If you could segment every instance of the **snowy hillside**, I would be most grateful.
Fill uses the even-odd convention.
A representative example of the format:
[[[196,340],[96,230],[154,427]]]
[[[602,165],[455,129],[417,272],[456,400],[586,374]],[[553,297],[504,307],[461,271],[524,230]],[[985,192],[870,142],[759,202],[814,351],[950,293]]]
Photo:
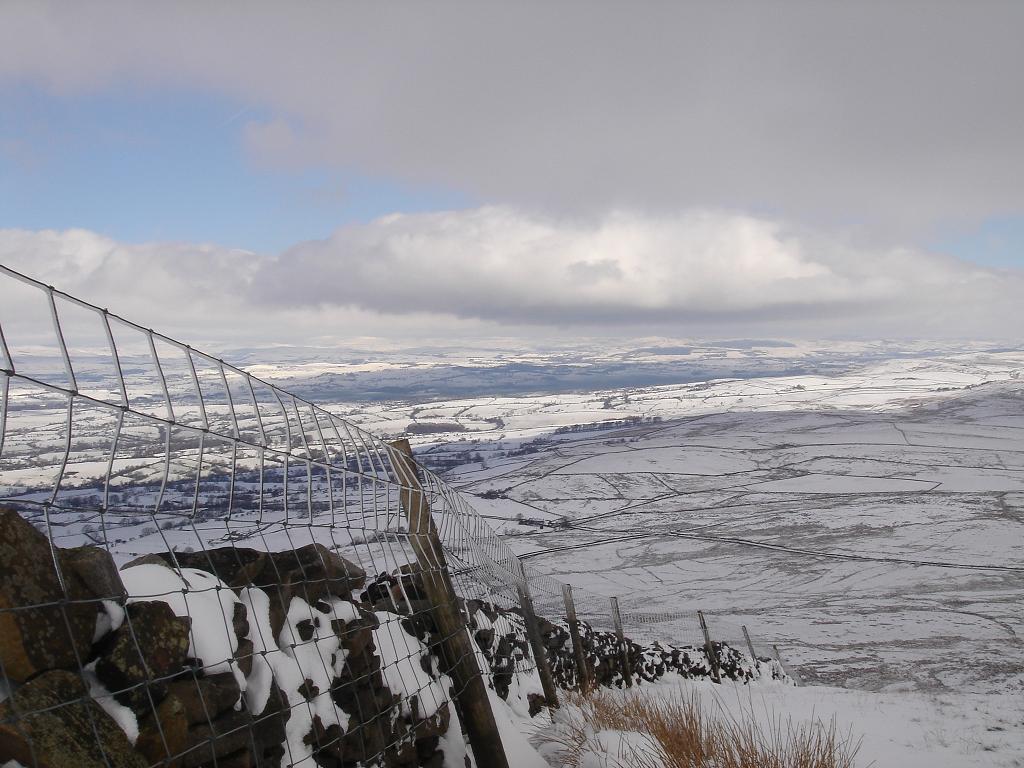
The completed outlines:
[[[424,459],[481,458],[446,473],[537,568],[599,593],[636,596],[633,616],[655,637],[693,634],[693,612],[703,610],[712,626],[746,622],[776,641],[805,684],[859,689],[859,693],[814,687],[768,695],[776,710],[795,713],[811,708],[865,733],[863,756],[888,764],[927,765],[1019,765],[1024,748],[1024,620],[1020,607],[1024,578],[1024,403],[1020,354],[891,362],[841,376],[752,379],[570,396],[421,405],[415,417],[448,420],[500,418],[504,427],[479,436],[420,437]]]

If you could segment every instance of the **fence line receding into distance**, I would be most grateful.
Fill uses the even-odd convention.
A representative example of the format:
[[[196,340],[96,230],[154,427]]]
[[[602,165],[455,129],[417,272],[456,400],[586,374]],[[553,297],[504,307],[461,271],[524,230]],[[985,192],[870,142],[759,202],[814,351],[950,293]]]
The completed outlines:
[[[438,476],[411,463],[404,453],[329,411],[194,348],[0,266],[0,503],[46,535],[38,540],[17,528],[0,545],[3,556],[42,551],[57,580],[55,596],[21,605],[0,601],[0,625],[13,622],[29,640],[28,618],[45,614],[62,625],[63,649],[25,642],[23,657],[0,657],[0,706],[11,712],[0,724],[20,734],[25,765],[43,765],[47,741],[31,724],[61,708],[75,707],[100,746],[100,765],[113,765],[92,700],[136,734],[136,748],[153,764],[191,766],[225,764],[246,754],[258,765],[387,764],[427,758],[446,728],[475,729],[470,694],[483,680],[507,699],[553,692],[539,683],[537,642],[501,647],[501,637],[528,637],[529,603],[543,620],[566,616],[564,584],[525,565],[462,496]],[[701,646],[695,633],[657,632],[680,618],[644,616],[624,608],[620,613],[626,636]],[[180,654],[190,663],[160,670],[147,657],[155,626],[185,633]],[[81,694],[48,704],[25,693],[27,679],[64,670],[72,676],[63,681]],[[181,739],[159,713],[174,690],[182,700],[194,689],[202,706]],[[573,589],[578,617],[601,632],[614,630],[609,598]],[[82,566],[89,550],[108,552],[124,583],[108,594],[94,587],[97,566]],[[118,652],[146,662],[146,678],[135,679],[117,659]],[[42,578],[36,595],[53,593]],[[209,704],[218,694],[230,707]],[[360,686],[374,695],[349,695]],[[462,643],[468,625],[475,641]],[[4,571],[25,579],[4,561]]]

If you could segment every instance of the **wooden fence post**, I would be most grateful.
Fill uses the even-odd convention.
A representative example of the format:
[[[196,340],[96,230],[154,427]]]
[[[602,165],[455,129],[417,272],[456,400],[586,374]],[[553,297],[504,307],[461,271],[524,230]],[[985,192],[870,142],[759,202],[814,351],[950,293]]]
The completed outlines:
[[[795,685],[799,686],[801,683],[799,676],[796,672],[788,668],[783,660],[776,644],[772,644],[772,648],[774,652],[777,661],[785,674],[789,676],[793,681]]]
[[[486,685],[480,670],[467,626],[458,605],[443,549],[419,478],[409,442],[403,438],[390,444],[390,458],[404,488],[400,495],[409,522],[409,539],[416,556],[427,598],[431,604],[433,617],[441,636],[445,671],[453,680],[459,705],[465,719],[467,734],[478,765],[510,768],[490,703]]]
[[[708,656],[712,671],[713,679],[716,683],[720,683],[721,679],[717,655],[714,650],[709,631],[703,612],[698,610],[697,613],[704,636],[706,652]]]
[[[756,665],[757,661],[757,657],[747,629],[745,625],[742,625],[742,631],[752,660]]]
[[[559,708],[559,702],[549,661],[540,631],[525,571],[520,560],[519,564],[522,577],[522,583],[517,585],[520,604],[523,611],[527,632],[548,708]]]
[[[562,589],[567,619],[572,642],[577,670],[577,676],[580,692],[585,695],[590,691],[590,678],[579,628],[579,623],[573,598],[571,585],[563,584]]]
[[[631,689],[632,685],[632,676],[628,653],[628,647],[625,641],[618,601],[618,597],[611,597],[610,600],[612,617],[619,647],[622,671],[626,687]]]

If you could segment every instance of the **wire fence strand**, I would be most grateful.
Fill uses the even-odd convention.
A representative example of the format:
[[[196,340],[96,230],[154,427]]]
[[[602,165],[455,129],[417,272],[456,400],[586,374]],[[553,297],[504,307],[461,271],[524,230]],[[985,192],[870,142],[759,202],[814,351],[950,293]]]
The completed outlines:
[[[56,749],[73,765],[125,765],[432,765],[438,753],[460,749],[446,734],[463,729],[459,684],[450,673],[462,659],[445,658],[448,639],[424,589],[424,580],[444,571],[454,587],[458,608],[473,638],[473,663],[511,708],[536,711],[541,691],[517,589],[528,584],[559,683],[579,684],[565,617],[562,583],[524,563],[456,489],[422,467],[411,478],[392,446],[337,415],[202,351],[0,266],[0,557],[0,628],[7,630],[0,660],[0,742],[16,745],[10,758],[30,767],[51,764]],[[627,606],[621,615],[637,658],[658,643],[660,664],[679,647],[701,648],[694,618],[637,612]],[[594,668],[613,684],[618,663],[608,596],[576,588],[573,592]],[[444,556],[426,562],[413,545],[436,529]],[[430,515],[412,531],[406,505],[420,492]]]

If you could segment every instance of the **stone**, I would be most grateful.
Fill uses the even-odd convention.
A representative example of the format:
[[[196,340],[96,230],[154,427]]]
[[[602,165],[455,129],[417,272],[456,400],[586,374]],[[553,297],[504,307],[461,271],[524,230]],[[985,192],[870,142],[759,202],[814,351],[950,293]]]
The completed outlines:
[[[41,674],[19,688],[10,699],[0,704],[0,759],[11,760],[35,768],[145,768],[150,765],[132,746],[122,730],[102,708],[86,696],[85,686],[77,674],[61,670],[53,670]]]
[[[238,647],[234,653],[234,657],[243,676],[247,677],[252,673],[254,653],[254,644],[249,639],[243,639],[239,641]]]
[[[23,682],[38,672],[57,668],[76,669],[88,659],[100,608],[100,603],[79,603],[66,601],[89,601],[92,597],[75,572],[61,572],[67,591],[62,588],[48,539],[15,510],[0,510],[0,609],[0,653],[7,677],[16,682]]]
[[[247,638],[250,628],[247,618],[247,607],[243,604],[237,601],[234,605],[232,620],[232,627],[239,641]]]
[[[168,696],[174,696],[182,702],[188,726],[209,722],[228,710],[233,708],[240,698],[240,690],[234,675],[230,673],[223,673],[173,681],[167,686]]]
[[[197,768],[208,763],[219,763],[220,759],[249,748],[255,741],[253,720],[247,712],[230,710],[209,723],[192,726],[188,734],[188,750],[183,756],[181,762],[182,768]]]
[[[528,701],[528,713],[531,718],[535,716],[546,709],[547,701],[544,695],[536,693],[529,693],[527,697]]]
[[[127,594],[120,577],[116,564],[108,551],[97,546],[81,546],[79,547],[59,550],[61,563],[65,571],[73,571],[83,584],[95,598],[119,601],[123,604]]]
[[[158,556],[167,564],[173,564],[175,558],[182,568],[193,568],[211,573],[232,588],[236,589],[252,584],[258,584],[255,577],[263,572],[269,559],[268,554],[251,548],[221,547],[195,552],[175,552],[173,559],[170,553],[162,553]]]
[[[218,759],[216,763],[216,768],[257,768],[261,761],[256,760],[249,749],[244,749],[239,751]]]
[[[154,564],[163,566],[173,570],[173,566],[169,559],[166,559],[160,555],[149,553],[135,558],[125,564],[120,568],[123,570],[139,565],[150,565]]]
[[[167,689],[162,679],[181,672],[184,667],[189,646],[190,619],[176,616],[166,603],[158,601],[145,601],[127,605],[125,623],[106,640],[96,667],[96,673],[101,682],[121,701],[136,711],[147,711],[150,706],[150,696],[161,699]]]
[[[380,626],[380,622],[374,613],[358,607],[359,617],[350,621],[335,619],[331,621],[331,629],[341,640],[341,647],[347,651],[350,658],[362,656],[372,642],[372,631]]]
[[[175,556],[180,566],[194,568],[212,573],[234,589],[251,586],[264,589],[271,598],[272,623],[276,636],[283,624],[283,617],[293,596],[301,597],[311,604],[327,597],[349,599],[353,590],[361,589],[366,582],[366,573],[362,568],[322,545],[314,543],[292,550],[275,553],[268,553],[248,548],[224,547],[189,553],[176,552]],[[166,563],[173,562],[170,552],[158,555]],[[279,603],[277,621],[274,621],[274,603]]]
[[[160,764],[172,768],[180,768],[182,757],[189,745],[188,731],[189,727],[185,706],[181,700],[172,693],[167,695],[160,703],[155,710],[145,717],[139,718],[139,736],[135,745],[136,750],[144,756],[150,764]]]
[[[445,734],[448,730],[451,720],[451,716],[448,702],[442,702],[434,715],[425,718],[417,719],[414,724],[414,732],[417,739],[426,739],[435,738]]]
[[[474,635],[478,645],[482,651],[490,651],[495,637],[495,631],[492,627],[485,629],[480,629],[475,632]]]
[[[331,694],[333,702],[350,717],[349,729],[343,733],[325,733],[315,734],[324,756],[329,756],[339,764],[350,765],[358,763],[371,764],[376,756],[382,755],[393,736],[391,726],[394,719],[390,712],[398,700],[385,685],[379,669],[379,657],[368,653],[366,657],[367,667],[357,670],[347,661],[342,674],[332,685]]]
[[[428,756],[423,754],[419,754],[418,762],[419,768],[443,768],[445,761],[444,753],[434,746],[434,751]],[[418,743],[417,748],[418,753],[422,751]]]
[[[365,581],[365,573],[361,568],[319,544],[312,544],[296,550],[269,554],[262,562],[262,570],[251,577],[251,583],[265,592],[269,599],[269,619],[274,639],[280,637],[292,598],[298,596],[314,607],[320,603],[329,609],[328,598],[351,599],[352,591],[361,588]]]
[[[311,604],[328,596],[350,599],[352,591],[361,589],[367,578],[363,569],[320,544],[310,544],[292,551],[273,553],[269,558],[269,564],[257,578],[256,587],[277,584],[289,587],[289,597],[293,595],[301,597]]]
[[[291,598],[290,586],[271,585],[262,589],[268,597],[269,607],[268,606],[269,620],[273,640],[277,642],[284,627]]]
[[[272,683],[270,693],[267,704],[262,712],[254,716],[254,733],[256,738],[257,748],[262,754],[261,761],[262,768],[269,768],[280,765],[285,753],[284,743],[286,739],[286,726],[291,714],[291,710],[286,699],[276,683]]]
[[[315,685],[311,679],[306,678],[297,690],[299,694],[303,696],[307,701],[311,701],[320,695],[319,687]]]
[[[407,601],[427,600],[427,596],[423,586],[422,576],[418,566],[411,564],[402,566],[396,573],[380,573],[361,595],[363,601],[372,604],[380,604],[390,606],[389,611],[403,613],[408,612]]]
[[[311,641],[315,633],[315,629],[311,620],[307,619],[298,622],[295,626],[300,640],[306,642]]]

